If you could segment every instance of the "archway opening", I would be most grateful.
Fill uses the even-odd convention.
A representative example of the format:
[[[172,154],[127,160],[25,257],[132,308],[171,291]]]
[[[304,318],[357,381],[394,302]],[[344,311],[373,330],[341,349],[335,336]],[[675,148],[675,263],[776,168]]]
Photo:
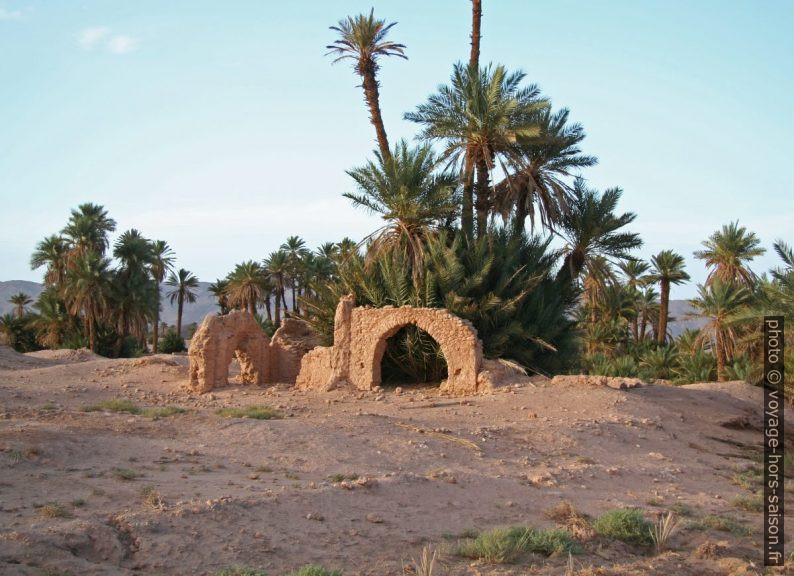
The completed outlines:
[[[429,334],[415,325],[411,324],[401,328],[388,338],[382,358],[376,360],[380,362],[381,372],[381,384],[385,386],[397,386],[439,384],[443,380],[447,378],[447,363],[440,345]]]

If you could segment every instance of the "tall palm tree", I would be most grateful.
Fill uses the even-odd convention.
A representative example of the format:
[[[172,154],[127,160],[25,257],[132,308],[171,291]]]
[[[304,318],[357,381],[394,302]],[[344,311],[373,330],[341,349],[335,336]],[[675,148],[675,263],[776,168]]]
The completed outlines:
[[[112,284],[112,272],[110,268],[110,260],[93,251],[86,251],[78,255],[73,259],[64,288],[64,297],[69,313],[75,316],[82,313],[84,328],[92,351],[97,352],[97,332],[99,320],[103,317],[107,306]]]
[[[691,316],[698,318],[707,319],[708,323],[701,329],[701,336],[711,338],[716,358],[718,380],[723,381],[727,379],[726,364],[732,360],[736,336],[733,323],[741,307],[750,301],[751,295],[747,288],[734,282],[725,282],[719,277],[715,277],[709,286],[698,285],[698,298],[689,301],[696,310]]]
[[[435,174],[433,171],[438,161],[429,146],[410,148],[402,139],[395,147],[393,155],[385,159],[376,152],[377,163],[370,161],[364,166],[347,172],[358,185],[358,193],[348,193],[342,194],[356,205],[382,217],[386,224],[369,236],[374,239],[368,253],[373,258],[382,250],[400,249],[406,256],[405,262],[410,263],[414,281],[421,280],[423,269],[424,242],[429,235],[455,214],[458,208],[458,199],[455,193],[455,178],[450,174]]]
[[[70,260],[92,250],[100,256],[104,256],[105,252],[109,246],[108,234],[116,230],[116,222],[108,214],[104,207],[90,203],[84,203],[71,211],[71,216],[61,234],[68,240],[70,247]]]
[[[737,221],[723,226],[702,243],[706,249],[694,252],[695,257],[705,261],[707,266],[711,268],[705,284],[711,284],[717,277],[726,282],[736,281],[749,289],[755,284],[755,276],[747,265],[751,261],[756,257],[765,254],[765,249],[760,246],[760,241],[753,232],[748,232],[745,227],[740,227]]]
[[[684,258],[671,250],[664,250],[651,258],[652,270],[651,279],[660,284],[660,303],[658,323],[656,329],[657,344],[663,345],[666,341],[670,291],[671,284],[679,285],[691,278],[684,270]]]
[[[154,261],[153,244],[135,229],[123,232],[114,244],[113,255],[121,263],[115,274],[114,311],[117,318],[117,329],[116,354],[120,353],[125,339],[132,329],[142,347],[145,347],[145,339],[149,320],[155,320],[159,301],[157,295],[157,285],[152,277],[150,268]]]
[[[280,250],[286,251],[288,257],[290,270],[289,277],[291,285],[292,299],[292,308],[294,312],[298,313],[298,296],[301,296],[303,282],[301,280],[303,264],[303,259],[308,252],[305,241],[298,236],[291,236],[280,246]]]
[[[253,316],[257,311],[257,303],[263,301],[266,294],[269,290],[267,274],[262,265],[253,261],[247,261],[236,265],[234,270],[228,275],[226,293],[228,294],[229,302],[232,306],[247,309]]]
[[[213,283],[211,283],[207,290],[215,296],[220,311],[220,315],[225,315],[230,311],[228,290],[229,284],[229,279],[218,279]]]
[[[156,283],[156,309],[155,318],[153,324],[153,353],[157,353],[159,345],[159,333],[161,302],[161,285],[165,278],[168,272],[172,271],[175,258],[174,253],[166,241],[160,240],[155,240],[152,244],[152,261],[150,267],[150,273]]]
[[[34,301],[26,294],[22,292],[20,292],[11,296],[8,301],[15,306],[14,313],[15,318],[21,318],[25,315],[27,311],[26,307]]]
[[[58,291],[63,287],[67,265],[66,258],[68,251],[68,245],[66,240],[62,237],[58,235],[51,235],[38,243],[30,261],[31,269],[35,270],[43,266],[47,266],[44,278],[45,284],[49,286],[54,286]]]
[[[633,303],[635,312],[631,319],[632,336],[635,342],[640,340],[639,331],[639,316],[642,305],[643,296],[640,290],[643,287],[650,281],[646,274],[650,270],[650,265],[646,262],[634,259],[620,262],[618,266],[625,278],[625,288],[629,297]]]
[[[639,234],[622,231],[623,227],[633,222],[636,217],[634,213],[629,212],[618,215],[614,213],[622,193],[621,188],[611,188],[601,194],[596,190],[587,187],[582,179],[578,178],[575,182],[569,210],[563,214],[558,233],[566,242],[564,261],[559,273],[561,279],[565,278],[569,281],[575,281],[592,256],[599,255],[609,259],[631,259],[630,251],[641,246],[642,242]]]
[[[173,288],[166,294],[171,304],[177,303],[177,334],[181,339],[182,335],[182,323],[183,307],[185,303],[195,303],[198,294],[194,291],[199,285],[198,280],[190,271],[180,268],[175,274],[172,270],[165,283]]]
[[[70,326],[70,319],[63,301],[54,287],[49,287],[40,294],[34,306],[37,312],[33,318],[31,324],[36,333],[38,343],[47,348],[56,349],[62,344],[63,338]]]
[[[512,166],[521,166],[523,162],[520,147],[521,141],[538,135],[537,112],[548,106],[548,102],[540,97],[540,91],[536,85],[520,86],[526,75],[521,72],[510,73],[502,66],[474,69],[460,63],[454,66],[450,84],[442,87],[414,112],[405,114],[406,119],[424,125],[420,136],[429,142],[442,142],[444,146],[440,159],[460,168],[463,187],[462,227],[470,238],[473,233],[472,205],[477,209],[477,234],[482,235],[487,231],[487,220],[493,201],[490,184],[490,173],[497,166],[505,171]],[[476,204],[473,200],[476,186]],[[476,183],[472,180],[476,171]]]
[[[289,272],[289,261],[286,251],[280,250],[270,254],[264,261],[264,268],[269,276],[274,287],[275,295],[275,313],[274,322],[276,326],[280,326],[281,320],[281,313],[282,303],[286,312],[287,306],[285,296],[286,286],[286,282]]]
[[[405,48],[403,44],[387,41],[386,37],[389,31],[396,23],[386,24],[384,20],[374,19],[374,8],[369,15],[361,14],[341,20],[337,25],[329,28],[339,34],[339,38],[325,48],[329,50],[328,54],[336,55],[334,63],[348,59],[353,60],[355,72],[361,77],[364,94],[370,113],[370,119],[375,129],[379,149],[384,158],[390,157],[390,149],[381,113],[379,101],[379,82],[377,78],[379,57],[396,56],[407,59],[404,53]]]
[[[637,305],[639,320],[639,326],[638,341],[645,341],[648,326],[657,326],[660,308],[660,304],[658,299],[659,295],[652,286],[646,286],[641,293],[641,297],[637,300]]]
[[[515,173],[507,175],[495,188],[495,206],[505,217],[514,209],[514,225],[520,229],[524,227],[527,215],[533,228],[536,208],[539,213],[542,225],[551,228],[558,223],[569,202],[573,190],[570,180],[583,168],[596,165],[597,157],[582,154],[579,146],[585,135],[583,127],[577,123],[568,125],[569,109],[562,109],[555,114],[548,107],[538,112],[539,135],[522,142],[520,146],[524,166]]]

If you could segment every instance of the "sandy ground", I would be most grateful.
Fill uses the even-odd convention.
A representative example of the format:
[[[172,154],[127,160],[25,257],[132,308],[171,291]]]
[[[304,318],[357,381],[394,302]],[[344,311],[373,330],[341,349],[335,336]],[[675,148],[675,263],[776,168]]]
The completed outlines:
[[[732,500],[751,493],[733,482],[734,474],[757,465],[749,458],[761,450],[761,391],[742,383],[680,387],[653,385],[624,390],[588,385],[575,377],[508,388],[493,394],[462,399],[440,398],[432,386],[363,394],[340,390],[328,393],[300,393],[283,386],[260,388],[234,385],[197,398],[186,393],[186,357],[157,356],[133,360],[105,360],[86,353],[54,352],[20,355],[0,348],[0,574],[213,574],[225,567],[244,564],[278,576],[309,562],[343,570],[345,575],[396,575],[429,544],[443,555],[435,575],[565,574],[569,558],[528,555],[514,565],[490,565],[454,556],[457,541],[468,531],[515,525],[555,526],[543,513],[563,499],[591,517],[615,507],[639,507],[651,520],[670,509],[679,510],[679,529],[671,540],[672,550],[659,555],[598,536],[583,542],[584,552],[573,557],[574,574],[761,575],[761,513],[739,509]],[[187,412],[164,417],[82,409],[113,398],[128,398],[141,407],[180,406]],[[261,420],[222,417],[215,412],[222,407],[266,404],[281,411],[283,419]],[[703,526],[708,514],[732,518],[750,530],[747,537]],[[786,553],[793,551],[794,524],[788,516]],[[786,490],[794,503],[791,479]]]

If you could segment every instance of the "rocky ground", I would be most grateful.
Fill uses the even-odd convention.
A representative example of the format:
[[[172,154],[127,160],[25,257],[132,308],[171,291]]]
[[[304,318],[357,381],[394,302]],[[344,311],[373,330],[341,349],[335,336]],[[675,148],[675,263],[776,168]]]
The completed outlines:
[[[279,576],[306,564],[319,564],[352,575],[401,575],[426,546],[440,554],[434,575],[568,574],[761,575],[761,513],[756,511],[762,398],[761,391],[742,382],[681,387],[651,385],[617,390],[598,379],[571,377],[520,383],[488,395],[457,399],[439,397],[434,387],[407,387],[363,394],[342,389],[327,393],[300,393],[283,386],[264,388],[235,385],[198,397],[186,392],[186,357],[164,355],[131,360],[105,360],[85,352],[51,352],[21,355],[0,347],[0,573],[26,575],[215,574],[230,566],[246,566]],[[508,565],[456,556],[456,550],[472,532],[506,526],[549,528],[566,523],[580,540],[579,554],[524,554]],[[639,508],[651,522],[672,510],[679,522],[665,553],[601,536],[592,530],[592,519],[615,508]],[[280,419],[232,418],[218,410],[269,405]],[[576,522],[548,512],[565,500],[577,511]],[[787,554],[793,551],[794,523],[787,521]],[[787,493],[794,503],[794,483],[788,479]]]

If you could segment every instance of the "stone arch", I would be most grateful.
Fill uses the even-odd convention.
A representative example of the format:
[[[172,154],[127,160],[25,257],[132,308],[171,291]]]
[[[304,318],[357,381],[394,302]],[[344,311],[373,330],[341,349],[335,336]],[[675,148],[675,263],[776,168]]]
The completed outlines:
[[[207,316],[192,338],[189,353],[189,368],[190,386],[194,391],[202,393],[217,387],[226,385],[228,378],[228,370],[230,362],[236,356],[240,364],[242,382],[253,384],[264,384],[270,380],[271,358],[270,340],[260,327],[252,315],[242,311],[235,311],[223,316]]]
[[[303,356],[296,384],[301,389],[330,390],[340,385],[350,384],[361,390],[370,390],[381,383],[380,362],[388,339],[404,326],[415,325],[429,334],[440,346],[447,360],[448,377],[440,387],[442,392],[452,395],[473,394],[492,386],[488,379],[478,379],[482,365],[482,344],[473,325],[444,309],[419,308],[410,306],[377,308],[355,307],[355,300],[352,294],[341,298],[336,310],[333,345],[329,347],[317,347]]]
[[[447,361],[448,379],[440,385],[442,391],[459,394],[469,394],[477,392],[477,377],[482,359],[481,344],[472,325],[445,310],[408,307],[399,308],[367,309],[354,311],[351,333],[351,355],[349,372],[351,383],[360,389],[368,390],[381,384],[381,362],[389,338],[406,326],[413,325],[428,333],[439,345]]]

